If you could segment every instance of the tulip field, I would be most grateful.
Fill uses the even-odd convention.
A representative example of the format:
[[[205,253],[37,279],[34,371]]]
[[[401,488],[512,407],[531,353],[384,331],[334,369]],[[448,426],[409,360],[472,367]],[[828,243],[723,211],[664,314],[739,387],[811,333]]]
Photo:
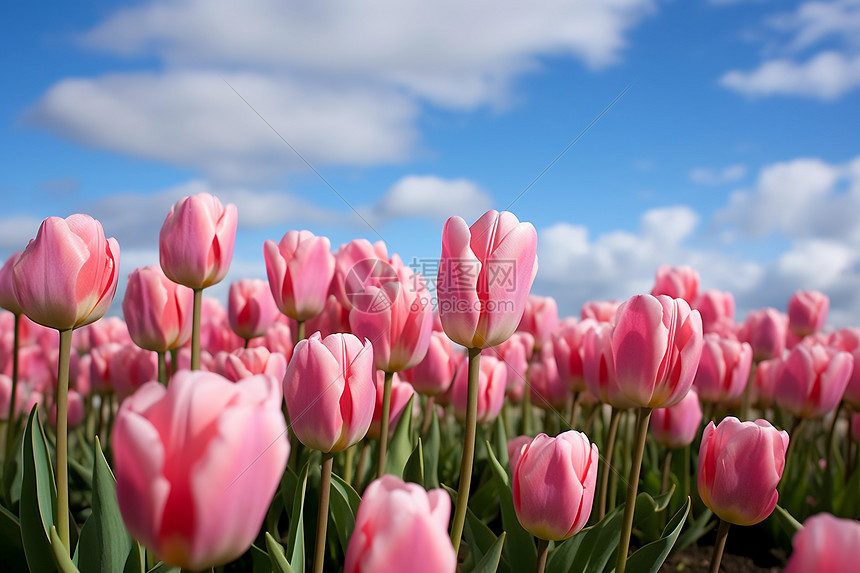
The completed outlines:
[[[736,318],[732,293],[706,289],[690,266],[659,267],[652,290],[620,301],[586,301],[576,316],[560,317],[555,300],[530,292],[538,267],[536,230],[509,212],[488,211],[473,224],[452,216],[440,231],[440,254],[436,276],[422,276],[383,244],[359,239],[333,249],[328,238],[293,230],[262,245],[267,280],[248,278],[230,283],[226,304],[205,294],[229,272],[240,212],[203,192],[179,200],[166,215],[158,241],[161,263],[130,272],[122,301],[115,300],[122,247],[91,216],[50,217],[0,270],[0,416],[2,447],[0,494],[0,571],[119,572],[527,572],[786,571],[791,573],[856,571],[860,560],[860,401],[860,327],[835,328],[827,323],[829,300],[825,292],[797,291],[782,309],[764,308]]]

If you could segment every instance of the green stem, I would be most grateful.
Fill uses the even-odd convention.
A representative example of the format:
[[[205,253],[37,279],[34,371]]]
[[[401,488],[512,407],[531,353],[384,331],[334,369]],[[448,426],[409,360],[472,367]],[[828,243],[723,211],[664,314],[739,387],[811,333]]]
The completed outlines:
[[[530,363],[526,370],[522,401],[521,403],[522,408],[521,431],[522,435],[531,436],[531,429],[532,409],[531,398],[530,381],[531,365]]]
[[[58,385],[57,390],[57,443],[56,447],[57,469],[57,509],[56,522],[59,537],[66,548],[70,548],[68,472],[68,407],[69,371],[72,337],[73,329],[59,331]]]
[[[468,388],[463,451],[461,464],[458,494],[452,526],[451,538],[455,553],[459,553],[459,548],[466,517],[468,500],[471,486],[472,470],[474,458],[476,429],[477,425],[477,404],[478,398],[481,348],[468,348]]]
[[[201,325],[202,289],[193,289],[193,318],[192,327],[191,350],[191,370],[200,370],[200,347]]]
[[[324,563],[329,505],[331,479],[333,459],[333,454],[329,452],[323,452],[322,457],[321,486],[318,513],[316,537],[314,560],[314,573],[322,573]]]
[[[666,453],[662,470],[661,488],[660,493],[665,493],[668,489],[668,484],[671,471],[672,450],[668,450]]]
[[[158,381],[166,386],[167,384],[167,378],[166,357],[164,351],[159,351],[155,353],[157,354]]]
[[[621,410],[613,407],[611,413],[609,426],[604,455],[602,462],[602,472],[600,476],[598,503],[598,521],[602,520],[606,512],[606,504],[608,491],[609,475],[612,470],[612,458],[614,451],[618,428],[621,416]]]
[[[362,440],[361,444],[362,444],[356,469],[356,471],[352,485],[357,492],[361,493],[361,487],[370,447],[368,440]]]
[[[343,480],[347,483],[352,483],[353,475],[355,451],[358,445],[354,444],[344,451],[344,469]]]
[[[718,573],[722,556],[725,546],[730,524],[727,522],[721,519],[719,525],[716,541],[713,550],[710,564],[709,573]]]
[[[8,411],[5,450],[5,455],[4,460],[8,462],[12,458],[17,430],[17,391],[19,360],[19,349],[20,341],[19,337],[20,325],[20,314],[14,314],[14,320],[12,381],[9,407]]]
[[[579,408],[579,404],[581,397],[582,393],[574,391],[573,398],[571,405],[569,416],[569,429],[576,429],[577,425]]]
[[[848,482],[849,478],[853,472],[853,465],[852,452],[853,448],[852,421],[852,417],[849,416],[845,438],[846,444],[845,466],[844,483]]]
[[[690,497],[691,493],[691,472],[690,468],[691,464],[691,454],[692,446],[688,445],[684,448],[683,475],[683,490],[684,498]]]
[[[549,547],[549,541],[544,539],[538,538],[538,554],[536,566],[536,573],[544,573],[545,568],[547,560],[548,551]]]
[[[306,339],[306,330],[305,321],[297,321],[297,332],[296,336],[297,338],[296,342]]]
[[[828,475],[832,475],[832,456],[835,445],[835,431],[843,406],[844,402],[840,401],[834,414],[833,420],[828,433],[828,438],[826,444],[826,455],[825,453],[826,464],[825,468]],[[851,421],[849,416],[849,427]]]
[[[757,362],[753,362],[747,383],[742,394],[742,402],[740,414],[740,421],[748,421],[751,407],[752,396],[752,392],[755,382],[755,374],[757,366]]]
[[[423,421],[421,431],[421,435],[425,436],[431,425],[434,411],[435,407],[435,396],[429,396],[426,403],[423,416]]]
[[[635,443],[632,462],[628,484],[628,488],[622,522],[621,536],[619,541],[616,573],[624,573],[627,561],[627,556],[632,530],[636,497],[638,492],[638,484],[651,412],[651,408],[640,407],[637,413],[637,422]]]
[[[178,370],[179,360],[179,348],[174,348],[169,350],[171,359],[170,370],[168,374],[168,381],[172,375]]]
[[[391,390],[393,377],[393,372],[385,372],[384,385],[383,401],[380,422],[380,430],[378,460],[377,471],[377,478],[381,478],[384,474],[388,440]]]

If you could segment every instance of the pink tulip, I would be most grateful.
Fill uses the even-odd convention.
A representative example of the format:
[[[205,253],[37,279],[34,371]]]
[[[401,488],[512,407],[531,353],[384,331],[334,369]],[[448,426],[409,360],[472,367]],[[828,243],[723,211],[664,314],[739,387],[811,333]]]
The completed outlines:
[[[597,325],[597,321],[593,319],[584,319],[577,323],[564,326],[552,336],[553,347],[560,377],[573,391],[578,392],[585,390],[585,380],[583,370],[584,342],[586,333]]]
[[[820,513],[806,519],[801,530],[796,533],[792,541],[793,551],[786,565],[785,573],[843,573],[856,570],[860,556],[860,520],[838,518],[828,513]]]
[[[509,463],[512,474],[517,466],[517,464],[524,448],[533,441],[533,437],[526,435],[522,435],[511,439],[507,443],[507,448],[509,459]]]
[[[262,342],[262,346],[266,348],[271,352],[283,355],[288,364],[292,356],[294,347],[291,328],[283,322],[277,321],[269,328],[263,337]]]
[[[714,290],[709,290],[699,294],[691,306],[701,313],[704,333],[715,332],[725,337],[730,332],[734,332],[735,302],[732,293]]]
[[[776,430],[768,421],[760,419],[753,422],[740,422],[737,418],[727,417],[717,427],[710,421],[703,433],[699,455],[698,478],[698,490],[705,505],[724,521],[738,525],[752,525],[760,522],[770,515],[778,500],[777,486],[782,476],[789,439],[787,432]]]
[[[43,222],[35,240],[31,240],[13,267],[13,279],[16,297],[21,308],[30,319],[44,326],[59,330],[67,330],[80,327],[98,320],[107,312],[117,287],[120,249],[115,239],[105,239],[101,224],[88,215],[77,214],[66,218],[50,217]]]
[[[541,348],[532,361],[529,382],[532,404],[544,410],[551,411],[557,411],[564,408],[571,401],[572,395],[571,390],[560,376],[553,351],[552,343],[548,343]]]
[[[839,330],[834,333],[830,344],[833,348],[850,353],[853,358],[854,366],[843,396],[843,400],[848,404],[852,406],[855,410],[860,411],[860,328],[854,327],[847,327]]]
[[[193,289],[203,289],[218,283],[226,276],[232,259],[238,219],[236,206],[232,204],[223,206],[217,198],[207,193],[201,193],[181,199],[172,207],[161,228],[159,238],[160,263],[165,275],[173,281]]]
[[[454,373],[454,364],[452,358],[453,351],[451,342],[443,332],[433,330],[431,334],[427,352],[423,360],[413,367],[401,372],[401,377],[410,383],[416,392],[426,396],[434,396],[446,391],[452,382]]]
[[[620,304],[618,301],[613,300],[611,301],[589,301],[583,304],[580,315],[582,320],[591,319],[600,322],[612,322]]]
[[[777,379],[776,396],[777,401],[782,408],[796,416],[803,418],[822,417],[836,407],[843,396],[853,369],[853,358],[850,354],[817,344],[804,344],[795,346],[784,361]]]
[[[330,292],[322,312],[315,317],[310,319],[306,323],[306,332],[315,332],[319,331],[323,337],[327,336],[334,333],[346,333],[350,332],[349,318],[349,309],[343,305],[337,297]]]
[[[93,391],[100,394],[109,394],[114,393],[113,376],[111,367],[112,363],[122,367],[122,363],[112,360],[113,356],[123,349],[123,345],[118,343],[110,342],[94,348],[90,351],[89,356],[91,360],[90,367],[90,375],[89,382]]]
[[[348,311],[352,309],[352,299],[355,294],[364,292],[364,286],[368,280],[378,279],[384,273],[391,273],[389,268],[378,264],[379,261],[390,263],[386,245],[383,241],[377,241],[374,245],[365,239],[357,239],[345,244],[341,245],[335,255],[335,271],[332,281],[330,291]]]
[[[672,298],[679,298],[685,300],[688,304],[692,304],[697,298],[700,279],[698,272],[688,266],[672,267],[668,265],[661,265],[657,270],[656,274],[655,285],[651,292],[652,296],[666,295]]]
[[[6,420],[8,416],[11,397],[12,381],[8,375],[0,373],[0,420]],[[20,386],[16,394],[16,402],[14,410],[20,413],[22,410],[24,396]]]
[[[395,373],[392,378],[391,394],[390,398],[389,433],[393,432],[410,399],[415,393],[413,387]],[[375,378],[376,396],[372,420],[366,435],[369,439],[379,440],[381,433],[381,426],[384,390],[384,372],[377,369]]]
[[[275,321],[278,316],[278,311],[267,282],[259,279],[242,279],[231,283],[228,294],[228,304],[227,308],[229,324],[234,332],[243,339],[248,340],[262,336]]]
[[[714,333],[704,334],[704,343],[701,357],[694,381],[694,385],[702,402],[718,403],[737,398],[741,396],[749,380],[752,361],[752,348],[748,343],[724,338]]]
[[[322,312],[327,299],[335,268],[335,258],[330,249],[330,240],[325,237],[316,237],[308,230],[298,231],[293,230],[286,233],[278,244],[268,239],[263,247],[269,285],[276,304],[282,313],[298,321],[306,321],[316,316]]]
[[[244,346],[245,341],[234,332],[229,323],[228,313],[219,300],[208,296],[202,296],[201,325],[201,347],[213,356],[221,351],[229,352]]]
[[[82,339],[77,347],[79,353],[86,353],[90,348],[111,342],[123,344],[131,344],[132,340],[126,323],[121,317],[115,316],[108,316],[103,319],[88,325],[75,331],[75,336]]]
[[[669,407],[679,402],[690,389],[702,353],[703,339],[701,320],[698,311],[691,311],[685,299],[674,299],[664,296],[638,295],[628,300],[619,307],[611,338],[612,350],[619,389],[624,396],[636,405],[651,408]]]
[[[527,301],[525,309],[517,330],[528,332],[534,336],[536,349],[541,348],[545,343],[549,342],[552,335],[559,328],[559,320],[557,304],[554,298],[535,295],[530,295]]]
[[[650,428],[656,443],[670,449],[679,449],[690,445],[694,440],[702,421],[703,415],[698,396],[695,390],[690,390],[686,396],[678,403],[668,408],[653,409],[650,421]]]
[[[753,383],[752,402],[760,408],[768,408],[773,404],[775,396],[777,381],[781,371],[782,365],[782,358],[775,358],[762,361],[756,366]]]
[[[622,393],[617,380],[611,340],[613,328],[610,323],[599,323],[586,333],[583,348],[583,374],[587,390],[602,402],[608,404],[617,409],[626,409],[634,407],[634,403]]]
[[[392,475],[385,475],[370,484],[366,489],[356,516],[355,528],[346,553],[344,573],[395,573],[405,571],[413,573],[453,573],[457,566],[457,558],[447,532],[451,508],[450,497],[441,489],[426,490],[417,484],[407,483]]]
[[[534,338],[530,333],[517,331],[510,338],[498,345],[481,351],[483,355],[494,356],[503,362],[506,367],[506,392],[508,399],[515,403],[519,403],[522,399],[525,387],[529,362],[534,349]]]
[[[739,330],[738,335],[739,339],[749,343],[753,350],[753,359],[757,362],[781,356],[782,352],[785,348],[788,324],[788,318],[774,308],[765,308],[748,313],[746,320]]]
[[[362,439],[367,432],[372,419],[376,397],[375,372],[373,366],[373,350],[370,341],[366,340],[362,343],[356,336],[349,334],[333,334],[323,339],[317,332],[300,342],[296,346],[283,381],[284,398],[288,409],[293,430],[303,444],[323,452],[334,452],[343,450]]]
[[[440,317],[446,334],[456,343],[469,348],[484,348],[494,346],[509,338],[516,329],[523,315],[537,268],[536,248],[537,234],[531,223],[520,223],[514,215],[508,212],[500,213],[490,210],[469,228],[461,217],[452,217],[446,223],[443,230],[441,261],[436,285]]]
[[[823,328],[826,322],[829,308],[829,298],[821,292],[812,290],[810,291],[796,291],[792,296],[788,305],[788,326],[790,331],[801,338],[819,331]]]
[[[174,375],[168,388],[150,381],[123,402],[117,415],[112,437],[117,494],[121,514],[129,532],[170,565],[197,571],[232,561],[246,551],[256,537],[286,467],[289,445],[276,382],[267,376],[249,378],[235,384],[216,374],[199,371],[180,371]]]
[[[557,541],[569,538],[583,528],[590,516],[596,483],[599,456],[597,446],[590,443],[586,435],[575,431],[567,431],[554,438],[541,433],[529,444],[523,447],[512,471],[513,502],[520,525],[538,538]]]
[[[480,362],[480,370],[478,384],[477,422],[482,423],[494,420],[499,415],[504,401],[506,385],[506,368],[503,362],[491,356],[482,356]],[[457,369],[451,389],[451,398],[456,417],[461,421],[465,420],[468,388],[468,361],[463,361]]]
[[[147,382],[158,380],[158,367],[156,353],[140,348],[131,344],[121,346],[109,356],[109,368],[112,379],[112,386],[115,391],[120,402],[130,396],[141,386]]]
[[[13,274],[13,268],[22,252],[17,252],[9,257],[0,269],[0,307],[9,311],[17,315],[23,314],[23,310],[20,305],[15,294]]]
[[[168,279],[158,265],[134,269],[129,275],[122,306],[129,334],[134,343],[144,349],[162,353],[183,346],[191,339],[193,291]]]
[[[287,361],[281,353],[272,353],[264,347],[237,349],[229,353],[221,351],[214,358],[214,370],[229,380],[236,382],[242,379],[261,374],[266,374],[280,383],[284,378],[287,368]]]

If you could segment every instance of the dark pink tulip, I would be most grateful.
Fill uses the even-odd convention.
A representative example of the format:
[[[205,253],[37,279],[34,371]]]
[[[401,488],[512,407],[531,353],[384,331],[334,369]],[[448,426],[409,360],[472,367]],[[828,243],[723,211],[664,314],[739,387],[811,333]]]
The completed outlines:
[[[156,353],[143,349],[131,344],[127,344],[114,351],[109,358],[109,370],[111,374],[112,387],[115,391],[120,402],[132,394],[141,386],[147,382],[158,379],[158,367]]]
[[[391,394],[390,398],[389,433],[393,432],[410,399],[414,396],[415,392],[412,386],[395,373],[392,378]],[[366,435],[369,439],[379,440],[381,433],[381,426],[384,391],[384,372],[377,369],[375,379],[376,395],[372,421]]]
[[[796,345],[784,360],[777,379],[776,398],[779,406],[794,415],[802,418],[821,417],[835,408],[843,396],[854,366],[851,354],[817,344],[803,344]]]
[[[335,268],[335,258],[331,251],[330,240],[325,237],[316,237],[308,230],[297,231],[293,230],[286,233],[278,244],[269,239],[265,242],[264,251],[268,280],[272,295],[277,306],[283,313],[297,321],[306,321],[318,315],[322,312],[327,299]]]
[[[650,428],[656,443],[670,449],[677,449],[685,447],[691,444],[695,438],[703,418],[703,414],[696,391],[691,389],[685,397],[678,403],[668,408],[653,409],[650,421]]]
[[[752,398],[752,402],[760,408],[768,408],[773,404],[775,396],[777,382],[782,366],[782,358],[775,358],[767,360],[761,361],[756,367],[754,378],[754,385]]]
[[[701,293],[691,306],[701,313],[704,333],[715,332],[725,337],[728,333],[734,331],[735,301],[732,293],[714,290],[708,290]]]
[[[283,382],[283,391],[293,430],[303,444],[324,452],[334,452],[344,450],[364,437],[371,423],[376,398],[375,371],[373,367],[373,350],[369,340],[362,341],[350,334],[333,334],[323,339],[317,332],[296,345]]]
[[[522,399],[525,386],[529,362],[534,350],[534,338],[530,333],[517,331],[510,338],[498,345],[481,351],[483,355],[494,356],[503,362],[506,367],[506,392],[508,399],[515,403],[519,403]],[[459,352],[457,356],[463,356]]]
[[[167,388],[157,382],[148,382],[123,402],[116,417],[112,438],[117,495],[121,514],[129,532],[170,565],[198,571],[234,560],[247,550],[257,535],[285,468],[289,450],[279,391],[274,380],[266,376],[249,378],[235,384],[214,373],[198,371],[180,371],[175,374]]]
[[[672,267],[668,265],[661,265],[656,272],[655,285],[650,294],[654,296],[666,295],[672,298],[679,298],[684,300],[690,305],[695,301],[698,295],[699,283],[700,282],[699,273],[690,267],[685,265],[677,267]]]
[[[571,391],[559,375],[558,369],[553,351],[552,344],[548,343],[542,347],[532,360],[529,382],[532,404],[537,406],[544,410],[555,411],[562,409],[569,403],[572,397]]]
[[[241,279],[230,284],[228,295],[228,303],[227,308],[229,324],[237,335],[246,340],[262,336],[275,321],[279,313],[267,282],[259,279]]]
[[[765,308],[748,313],[746,320],[739,330],[738,338],[749,343],[753,349],[753,359],[757,362],[781,356],[782,352],[785,348],[788,329],[788,321],[787,316],[772,308]]]
[[[134,269],[129,275],[122,306],[124,316],[131,339],[141,348],[157,352],[163,352],[183,346],[191,339],[193,291],[168,279],[158,265]]]
[[[160,263],[165,275],[173,281],[193,289],[203,289],[218,283],[226,276],[232,259],[238,219],[236,206],[232,204],[223,206],[217,198],[207,193],[201,193],[181,199],[172,207],[161,228],[159,238]]]
[[[31,241],[13,266],[13,280],[17,300],[24,313],[33,321],[47,327],[62,330],[77,328],[96,321],[106,313],[113,299],[117,287],[120,250],[115,238],[106,239],[101,224],[88,215],[76,214],[64,219],[51,216],[43,222],[35,239]]]
[[[748,343],[724,338],[714,333],[704,334],[704,343],[701,357],[694,381],[694,386],[703,402],[718,403],[733,399],[741,396],[749,380],[752,361],[752,349]]]
[[[18,252],[9,257],[0,269],[0,307],[9,311],[17,315],[23,314],[23,310],[18,302],[14,288],[13,271],[13,267],[22,253]]]
[[[585,380],[583,370],[584,342],[586,333],[599,323],[593,319],[584,319],[579,322],[566,325],[552,335],[552,345],[560,376],[572,391],[579,392],[585,390]]]
[[[440,317],[446,334],[456,343],[469,348],[484,348],[498,345],[512,335],[522,318],[537,268],[537,234],[531,223],[520,223],[512,213],[490,210],[469,228],[461,217],[452,217],[445,224],[442,235],[442,253],[436,286]]]
[[[792,296],[788,305],[788,327],[792,333],[801,338],[820,331],[825,325],[829,309],[829,298],[823,293],[813,290],[809,291],[796,291]]]
[[[453,350],[451,342],[443,332],[432,330],[427,352],[423,360],[413,367],[401,372],[401,377],[410,383],[416,392],[426,396],[434,396],[446,391],[452,382],[454,374],[454,364],[452,358]]]
[[[528,332],[534,336],[536,349],[541,348],[545,343],[549,342],[552,335],[559,328],[559,320],[557,304],[553,297],[544,297],[532,294],[528,298],[525,309],[517,330]]]
[[[442,489],[426,490],[417,484],[405,482],[392,475],[385,475],[370,484],[364,492],[356,517],[355,528],[346,553],[344,573],[396,573],[407,571],[414,573],[454,573],[457,566],[457,558],[448,534],[448,523],[451,511],[450,496]]]
[[[738,525],[752,525],[760,522],[770,515],[778,500],[777,486],[782,476],[789,439],[787,432],[777,430],[766,420],[742,422],[733,417],[727,417],[717,427],[710,421],[703,433],[699,455],[698,478],[698,490],[705,505],[724,521]]]
[[[611,323],[599,323],[585,334],[583,357],[583,373],[587,390],[602,402],[619,409],[626,409],[634,407],[634,403],[621,393],[616,374],[611,341],[613,329]]]
[[[281,353],[272,353],[264,347],[254,347],[256,348],[237,349],[229,353],[222,351],[214,356],[214,370],[229,380],[236,382],[242,379],[261,374],[267,374],[280,383],[284,378],[287,367],[287,361]]]
[[[554,438],[542,433],[522,449],[512,473],[513,502],[520,525],[538,538],[557,541],[569,538],[583,528],[590,516],[596,483],[599,456],[597,446],[591,443],[585,434],[574,431],[567,431]]]
[[[494,420],[500,413],[505,396],[507,371],[504,363],[491,356],[482,356],[480,363],[477,412],[477,423],[482,423]],[[466,409],[468,385],[468,361],[463,360],[457,369],[451,389],[451,399],[457,419],[464,421],[466,414]]]
[[[833,348],[847,352],[852,355],[855,367],[853,369],[842,399],[856,410],[860,412],[860,364],[860,332],[860,328],[854,327],[847,327],[837,331],[833,334],[830,344]]]
[[[703,339],[701,320],[698,311],[691,311],[685,299],[673,299],[667,296],[636,295],[619,307],[611,338],[612,350],[619,389],[624,396],[638,406],[653,408],[668,407],[679,402],[690,389],[702,353]]]
[[[582,320],[591,319],[600,322],[612,322],[620,304],[618,301],[613,300],[611,301],[589,301],[583,304],[581,308],[580,316]]]
[[[820,513],[806,519],[801,530],[796,533],[792,541],[793,551],[786,565],[785,573],[843,573],[856,570],[860,556],[860,520],[838,518],[828,513]]]

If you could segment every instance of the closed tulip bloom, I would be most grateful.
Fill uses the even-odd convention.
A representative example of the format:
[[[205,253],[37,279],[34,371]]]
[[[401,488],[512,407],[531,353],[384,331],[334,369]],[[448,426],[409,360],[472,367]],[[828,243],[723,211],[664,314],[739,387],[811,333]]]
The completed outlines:
[[[112,378],[112,385],[120,402],[132,394],[141,386],[147,382],[158,379],[158,367],[156,354],[151,351],[145,350],[129,343],[122,346],[111,354],[109,358],[109,368]]]
[[[331,251],[330,240],[325,237],[316,237],[308,230],[297,231],[293,230],[286,233],[278,244],[268,239],[263,247],[269,285],[276,304],[282,313],[298,321],[306,321],[321,313],[328,297],[329,289],[335,270],[335,258]]]
[[[611,338],[612,350],[619,389],[624,396],[638,406],[653,408],[669,407],[679,402],[690,389],[702,353],[703,339],[701,320],[698,311],[691,311],[685,299],[673,299],[667,296],[638,295],[628,300],[619,307]]]
[[[598,322],[612,322],[620,304],[618,301],[613,300],[611,301],[589,301],[583,304],[581,308],[580,316],[583,321],[587,319],[592,319]]]
[[[361,341],[352,334],[333,334],[323,339],[317,332],[296,345],[283,382],[284,397],[294,432],[303,444],[323,452],[334,452],[343,450],[362,439],[366,435],[372,419],[376,397],[375,372],[373,365],[373,350],[369,340]]]
[[[395,373],[392,378],[389,419],[389,433],[393,432],[410,399],[415,394],[414,387]],[[375,377],[376,397],[371,424],[366,434],[368,438],[376,440],[380,438],[384,390],[384,372],[378,370]]]
[[[828,513],[820,513],[806,519],[801,530],[796,533],[792,541],[793,551],[786,565],[785,573],[843,573],[855,570],[860,559],[860,520],[838,518]]]
[[[494,420],[500,413],[505,396],[507,371],[503,362],[491,356],[481,356],[478,386],[477,423],[483,423]],[[468,361],[463,361],[457,369],[451,389],[451,398],[456,417],[461,421],[465,420],[468,388]]]
[[[123,402],[117,415],[112,436],[117,496],[122,517],[130,533],[170,565],[197,571],[234,560],[247,550],[256,536],[285,469],[289,447],[276,381],[266,376],[250,378],[235,384],[216,374],[199,371],[180,371],[174,375],[168,388],[156,382],[149,382]]]
[[[62,330],[77,328],[98,320],[106,313],[113,299],[117,286],[120,250],[115,238],[106,239],[101,224],[88,215],[76,214],[64,219],[51,216],[43,222],[35,239],[31,241],[13,266],[13,279],[16,297],[21,308],[31,320],[46,327]]]
[[[110,394],[115,392],[113,383],[114,377],[112,371],[112,366],[116,365],[122,367],[122,363],[113,360],[113,356],[124,348],[124,345],[113,342],[109,342],[93,348],[88,355],[90,358],[90,366],[89,381],[91,386],[91,390],[100,394]]]
[[[583,319],[582,321],[564,326],[552,336],[552,346],[557,364],[560,377],[573,391],[580,392],[585,390],[585,380],[583,370],[583,362],[585,335],[592,328],[596,326],[598,322],[593,319]]]
[[[517,331],[508,339],[499,345],[483,350],[481,354],[496,357],[506,365],[506,394],[509,400],[518,404],[522,399],[525,386],[529,362],[534,350],[534,337],[527,332]]]
[[[678,403],[668,408],[653,409],[650,421],[650,428],[656,443],[670,449],[677,449],[685,447],[691,444],[698,432],[703,416],[699,398],[695,390],[690,390],[686,396]]]
[[[558,410],[564,408],[572,397],[571,391],[559,374],[551,342],[542,348],[532,361],[529,383],[532,403],[544,410]]]
[[[774,308],[766,308],[753,311],[748,314],[744,323],[739,330],[738,335],[739,339],[748,342],[753,350],[753,357],[756,362],[773,358],[780,357],[785,348],[788,329],[788,321],[787,317]]]
[[[515,469],[524,448],[533,441],[533,437],[526,435],[522,435],[511,439],[507,443],[507,448],[509,459],[509,463],[512,474]]]
[[[753,380],[752,397],[752,403],[763,409],[772,406],[775,398],[776,386],[777,382],[782,366],[782,358],[773,358],[759,363],[756,367]]]
[[[450,340],[442,331],[432,331],[427,352],[423,360],[413,367],[403,371],[400,376],[410,383],[416,392],[426,396],[434,396],[446,391],[452,382],[454,373],[454,364],[452,358],[453,348]]]
[[[236,382],[242,379],[261,374],[267,374],[279,382],[283,380],[287,369],[287,362],[283,354],[270,352],[266,347],[257,347],[237,349],[229,353],[221,351],[214,358],[215,370],[229,380]]]
[[[245,341],[234,332],[230,325],[227,310],[218,299],[207,296],[202,296],[201,325],[201,348],[213,356],[221,351],[230,352],[245,345]]]
[[[201,193],[181,199],[172,207],[162,226],[159,237],[160,263],[165,275],[173,281],[193,289],[203,289],[218,283],[226,276],[232,259],[238,219],[236,206],[232,204],[223,206],[217,198],[207,193]]]
[[[782,408],[796,416],[803,418],[821,417],[836,407],[843,396],[853,369],[853,358],[851,354],[817,344],[798,344],[788,355],[784,361],[777,379],[776,395],[777,401]]]
[[[698,490],[705,505],[724,521],[738,525],[752,525],[760,522],[770,515],[778,500],[777,486],[782,476],[789,439],[787,432],[777,430],[766,420],[742,422],[733,417],[727,417],[717,426],[710,422],[703,433],[699,454],[698,479]]]
[[[819,331],[823,328],[826,322],[829,308],[829,298],[821,292],[812,290],[810,291],[796,291],[790,299],[788,306],[788,326],[790,331],[801,338]]]
[[[617,379],[611,341],[612,331],[612,325],[608,323],[598,323],[595,327],[589,330],[585,336],[583,354],[583,374],[587,390],[600,401],[615,408],[622,409],[632,408],[635,404],[621,392]]]
[[[545,343],[549,342],[552,335],[559,327],[559,320],[557,304],[554,298],[535,295],[530,295],[527,302],[523,315],[517,330],[528,332],[534,336],[536,349],[541,348]]]
[[[237,335],[246,340],[262,336],[275,321],[279,314],[267,282],[259,279],[241,279],[232,283],[229,288],[227,309],[230,326]]]
[[[699,273],[690,267],[685,265],[677,267],[672,267],[668,265],[661,265],[656,272],[655,285],[650,294],[654,296],[666,295],[672,298],[678,298],[683,299],[690,305],[697,299],[700,280]]]
[[[714,333],[704,334],[704,343],[700,362],[694,380],[694,386],[703,402],[717,403],[739,397],[743,392],[749,380],[752,361],[752,349],[748,343],[724,338]]]
[[[288,364],[291,359],[294,347],[293,337],[291,328],[285,322],[276,321],[263,336],[261,345],[273,353],[278,353],[284,356]]]
[[[22,252],[17,252],[9,257],[0,269],[0,307],[9,311],[17,315],[23,314],[23,310],[18,302],[14,289],[13,268]]]
[[[443,328],[452,341],[468,348],[484,348],[494,346],[509,338],[516,329],[522,317],[537,268],[537,234],[531,223],[522,223],[511,213],[490,210],[469,228],[461,217],[452,217],[444,225],[442,237],[442,252],[437,283],[437,296]]]
[[[354,295],[364,292],[364,286],[370,280],[377,279],[381,276],[391,277],[390,267],[380,264],[380,261],[391,264],[385,243],[381,241],[372,244],[365,239],[357,239],[340,246],[335,256],[335,270],[330,290],[348,311],[352,309]]]
[[[111,342],[119,343],[124,345],[132,343],[127,324],[121,317],[115,316],[108,316],[103,319],[90,324],[76,331],[72,341],[75,345],[75,337],[81,335],[82,339],[76,347],[80,354],[87,352],[90,348]]]
[[[708,290],[701,293],[691,306],[701,313],[704,333],[715,332],[724,336],[734,330],[735,306],[735,301],[732,293],[714,290]]]
[[[570,430],[552,439],[542,432],[531,443],[523,447],[512,471],[513,502],[519,522],[526,530],[541,539],[558,541],[569,538],[583,528],[590,516],[596,483],[599,456],[597,446],[590,443],[585,434]]]
[[[306,323],[306,332],[315,332],[319,331],[323,337],[327,336],[334,333],[346,333],[351,332],[349,321],[349,309],[345,307],[335,295],[330,292],[327,299],[322,312],[315,317],[310,319]]]
[[[417,484],[405,482],[393,475],[385,475],[369,484],[363,496],[356,517],[355,528],[346,553],[344,573],[398,573],[404,571],[415,573],[452,573],[456,570],[457,558],[447,531],[451,509],[450,496],[442,489],[426,490]]]
[[[183,346],[190,340],[192,324],[193,291],[168,279],[158,265],[134,269],[129,275],[122,306],[124,316],[131,339],[141,348],[157,352],[163,352]]]

